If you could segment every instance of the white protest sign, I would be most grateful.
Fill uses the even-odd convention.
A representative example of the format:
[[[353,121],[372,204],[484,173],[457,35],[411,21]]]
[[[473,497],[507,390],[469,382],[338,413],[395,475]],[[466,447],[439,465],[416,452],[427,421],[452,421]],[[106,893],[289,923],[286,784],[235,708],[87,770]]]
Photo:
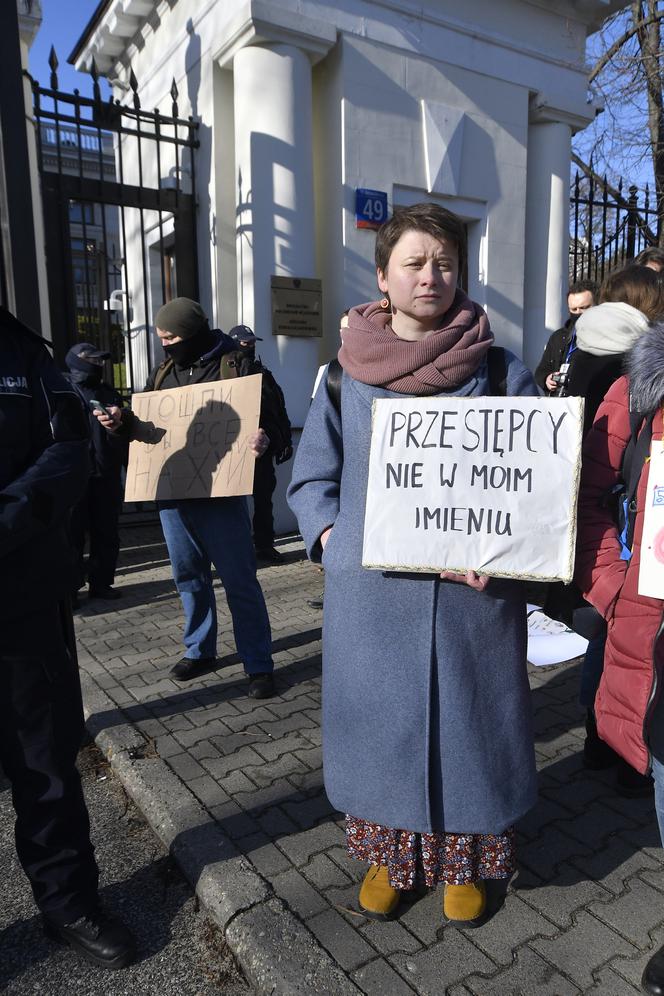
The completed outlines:
[[[580,472],[583,398],[540,398],[502,397],[375,399],[364,533],[363,567],[397,571],[474,570],[491,576],[543,580],[572,580],[576,531],[576,502]]]
[[[664,600],[664,450],[661,442],[657,441],[652,444],[649,464],[644,516],[638,584],[638,594]]]
[[[130,443],[125,495],[125,501],[137,501],[234,496],[252,494],[255,459],[247,444],[247,437],[258,429],[262,378],[261,374],[238,378],[132,395],[132,410],[139,420],[139,439]]]

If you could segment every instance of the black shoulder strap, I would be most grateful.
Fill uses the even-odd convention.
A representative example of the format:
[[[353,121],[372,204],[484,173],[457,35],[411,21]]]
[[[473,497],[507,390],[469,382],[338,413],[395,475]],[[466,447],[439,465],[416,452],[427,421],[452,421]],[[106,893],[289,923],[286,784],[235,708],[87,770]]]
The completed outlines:
[[[338,415],[341,415],[341,390],[343,370],[338,360],[334,358],[328,364],[326,376],[326,385],[329,398]]]
[[[623,517],[619,520],[624,526],[624,535],[621,540],[628,550],[632,549],[637,510],[636,497],[640,476],[650,450],[653,428],[654,412],[648,418],[641,412],[635,412],[630,409],[630,423],[631,433],[630,438],[623,452],[621,474],[624,487],[621,500],[623,504]]]
[[[631,435],[623,454],[622,467],[622,475],[629,500],[635,495],[643,466],[649,453],[652,437],[654,412],[647,418],[640,412],[630,412]]]
[[[505,350],[501,347],[493,346],[489,348],[487,358],[489,387],[491,396],[505,396],[507,392],[507,370]]]
[[[165,378],[173,366],[173,359],[166,359],[161,363],[156,372],[152,390],[155,391],[159,390]]]

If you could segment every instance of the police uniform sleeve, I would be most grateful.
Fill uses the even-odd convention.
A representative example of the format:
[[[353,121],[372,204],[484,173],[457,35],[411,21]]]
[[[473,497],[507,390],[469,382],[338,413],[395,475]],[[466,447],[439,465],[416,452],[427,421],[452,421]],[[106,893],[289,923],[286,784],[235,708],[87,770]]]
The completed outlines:
[[[31,351],[28,378],[32,398],[29,412],[31,453],[30,461],[21,474],[0,489],[0,556],[3,556],[59,523],[84,493],[90,473],[89,454],[89,431],[86,416],[74,391],[58,371],[45,346],[37,343]]]

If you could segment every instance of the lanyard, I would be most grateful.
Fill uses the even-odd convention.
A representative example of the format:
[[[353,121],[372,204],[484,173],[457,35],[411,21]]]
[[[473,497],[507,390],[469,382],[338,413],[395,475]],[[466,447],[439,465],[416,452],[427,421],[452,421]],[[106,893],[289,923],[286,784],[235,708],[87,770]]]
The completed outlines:
[[[572,335],[568,349],[566,354],[564,363],[569,365],[570,358],[573,353],[577,348],[576,336],[576,332],[577,331],[573,330]]]

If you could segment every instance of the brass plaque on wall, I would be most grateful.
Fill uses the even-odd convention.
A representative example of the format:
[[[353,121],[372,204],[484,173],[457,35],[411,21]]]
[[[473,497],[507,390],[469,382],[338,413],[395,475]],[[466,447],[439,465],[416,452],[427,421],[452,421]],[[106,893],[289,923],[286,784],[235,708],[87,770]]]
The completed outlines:
[[[312,337],[322,337],[322,285],[320,279],[271,276],[272,329],[273,335],[282,335]]]

